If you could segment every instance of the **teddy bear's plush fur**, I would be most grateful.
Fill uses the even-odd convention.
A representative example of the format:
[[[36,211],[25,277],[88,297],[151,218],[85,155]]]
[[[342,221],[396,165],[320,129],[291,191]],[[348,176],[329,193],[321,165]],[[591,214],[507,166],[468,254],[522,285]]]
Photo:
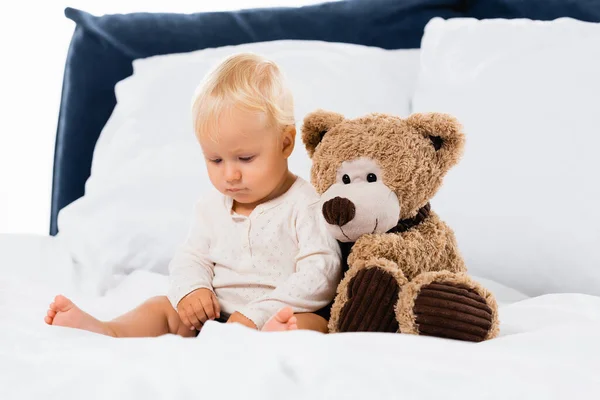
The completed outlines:
[[[319,110],[306,116],[302,129],[302,139],[312,160],[311,181],[321,195],[323,215],[331,232],[338,240],[342,249],[346,270],[332,307],[329,328],[331,332],[362,331],[376,331],[410,333],[473,341],[481,341],[495,337],[498,333],[497,305],[492,294],[468,276],[452,230],[431,210],[429,202],[441,185],[445,174],[460,160],[465,140],[461,125],[452,116],[437,113],[414,114],[405,119],[385,114],[372,114],[352,120],[337,113]]]

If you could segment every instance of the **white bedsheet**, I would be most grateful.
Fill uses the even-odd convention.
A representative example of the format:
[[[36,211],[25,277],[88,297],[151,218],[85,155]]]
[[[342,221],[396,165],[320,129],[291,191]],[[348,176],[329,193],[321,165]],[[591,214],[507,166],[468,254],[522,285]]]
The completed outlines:
[[[138,272],[128,276],[104,297],[85,296],[85,276],[79,276],[67,250],[57,240],[48,237],[0,235],[0,399],[116,399],[120,398],[169,399],[200,398],[295,399],[460,398],[529,399],[600,398],[600,297],[575,294],[556,294],[527,299],[517,292],[489,281],[483,281],[499,298],[502,337],[479,344],[397,334],[349,334],[323,335],[311,332],[260,333],[238,326],[208,323],[197,339],[168,336],[158,338],[114,339],[78,330],[46,326],[43,321],[47,306],[56,293],[65,293],[84,309],[103,319],[111,318],[133,307],[149,296],[165,293],[166,276],[145,272]]]

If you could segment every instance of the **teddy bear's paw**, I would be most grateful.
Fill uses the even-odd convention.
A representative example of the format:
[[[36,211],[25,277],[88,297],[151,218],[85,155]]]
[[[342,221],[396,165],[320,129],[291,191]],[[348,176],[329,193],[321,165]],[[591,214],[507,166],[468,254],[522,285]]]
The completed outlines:
[[[395,309],[401,285],[406,283],[406,280],[395,264],[384,260],[372,260],[363,265],[353,266],[341,283],[340,288],[332,309],[332,316],[330,320],[330,332],[356,332],[360,331],[391,332],[398,332],[398,325],[395,315]]]
[[[479,342],[496,336],[498,332],[497,305],[492,295],[466,275],[445,272],[423,274],[404,287],[398,304],[397,315],[401,332],[440,337],[466,341]]]
[[[416,298],[413,310],[416,324],[421,335],[435,336],[477,342],[484,341],[492,325],[492,310],[486,303],[484,298],[472,290],[445,283],[433,283],[422,287]]]

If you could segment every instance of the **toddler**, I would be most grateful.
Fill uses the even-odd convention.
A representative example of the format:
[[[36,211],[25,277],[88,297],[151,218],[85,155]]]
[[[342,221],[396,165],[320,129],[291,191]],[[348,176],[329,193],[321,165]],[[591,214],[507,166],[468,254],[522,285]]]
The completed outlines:
[[[195,96],[193,104],[194,130],[204,155],[210,181],[217,191],[196,203],[189,234],[169,265],[170,279],[168,294],[150,299],[131,311],[111,321],[101,321],[84,312],[61,294],[50,305],[45,320],[48,324],[72,327],[118,337],[158,336],[169,333],[194,337],[208,320],[242,324],[250,328],[271,331],[306,329],[326,332],[329,309],[341,276],[341,256],[338,243],[327,232],[318,207],[319,198],[313,186],[288,170],[288,159],[294,149],[296,132],[292,96],[277,65],[268,60],[253,54],[239,54],[226,59],[206,77]]]

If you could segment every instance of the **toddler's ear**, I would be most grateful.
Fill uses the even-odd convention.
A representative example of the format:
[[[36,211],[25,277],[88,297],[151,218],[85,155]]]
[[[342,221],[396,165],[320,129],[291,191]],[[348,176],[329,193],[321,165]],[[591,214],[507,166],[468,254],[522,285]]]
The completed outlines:
[[[322,110],[316,110],[305,117],[302,128],[302,139],[311,159],[317,147],[327,132],[340,123],[345,119],[343,115],[333,112]]]
[[[289,157],[292,153],[295,145],[296,129],[294,125],[290,125],[285,128],[282,136],[283,152],[285,157]]]

